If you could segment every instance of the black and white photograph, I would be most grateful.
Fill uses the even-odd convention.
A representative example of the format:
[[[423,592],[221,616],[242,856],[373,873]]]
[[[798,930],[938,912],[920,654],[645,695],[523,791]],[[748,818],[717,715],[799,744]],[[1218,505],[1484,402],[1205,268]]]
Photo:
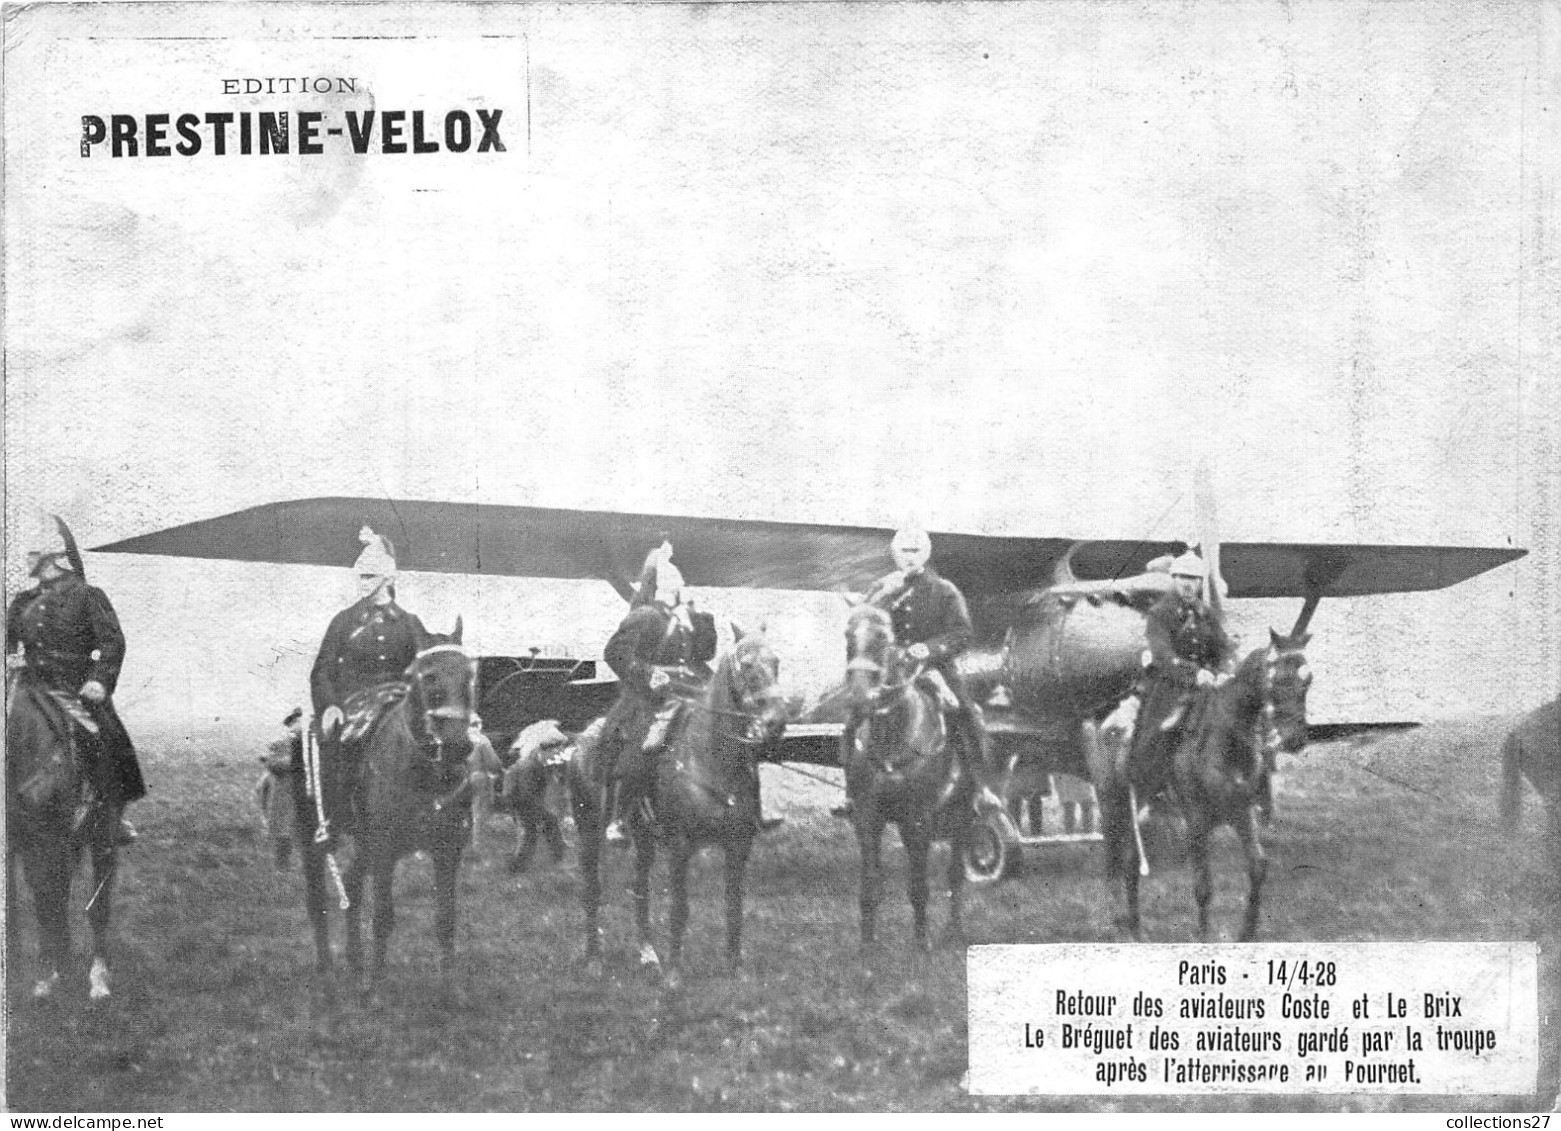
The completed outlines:
[[[1549,1113],[1561,1088],[1561,270],[1561,10],[1552,2],[977,0],[287,3],[9,3],[3,6],[5,783],[4,1108],[175,1127],[181,1113],[524,1112]]]

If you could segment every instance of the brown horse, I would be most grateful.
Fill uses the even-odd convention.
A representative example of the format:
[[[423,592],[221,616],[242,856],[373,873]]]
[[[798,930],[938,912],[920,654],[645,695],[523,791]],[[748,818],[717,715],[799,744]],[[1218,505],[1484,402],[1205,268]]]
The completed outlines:
[[[866,603],[853,606],[847,625],[847,691],[853,717],[841,755],[861,854],[860,907],[863,951],[876,947],[876,917],[882,889],[881,838],[886,824],[896,824],[907,854],[907,889],[913,915],[914,942],[919,948],[927,946],[928,859],[933,839],[951,840],[947,877],[950,911],[946,937],[953,944],[962,940],[963,856],[976,817],[972,802],[974,783],[956,773],[953,746],[935,691],[921,685],[922,666],[912,662],[895,642],[890,614]]]
[[[347,959],[354,973],[363,969],[360,921],[364,880],[371,878],[374,892],[373,951],[369,972],[374,982],[382,975],[395,917],[392,884],[396,863],[411,852],[426,850],[434,862],[436,902],[435,931],[444,967],[453,959],[459,862],[470,831],[469,723],[475,704],[476,659],[460,645],[461,621],[450,636],[427,635],[419,640],[417,654],[392,700],[357,741],[362,766],[356,825],[342,830],[352,836],[352,856],[341,879],[345,901]],[[323,976],[331,967],[324,846],[316,841],[316,804],[306,791],[304,772],[294,775],[308,905],[316,946],[317,968]]]
[[[1526,777],[1546,803],[1548,847],[1553,861],[1561,864],[1561,699],[1555,699],[1531,712],[1510,732],[1503,744],[1503,785],[1501,797],[1501,815],[1509,833],[1516,829],[1523,805],[1522,778]]]
[[[88,975],[90,999],[97,1001],[109,997],[109,934],[113,889],[117,868],[118,807],[101,803],[84,812],[79,809],[82,791],[81,751],[70,714],[50,701],[48,690],[23,671],[12,677],[7,696],[6,791],[7,860],[19,862],[34,903],[40,941],[40,969],[32,993],[41,1000],[53,994],[71,961],[70,892],[82,848],[88,849],[92,863],[93,893],[85,906],[94,941]]]
[[[666,981],[673,988],[679,983],[682,945],[689,914],[688,870],[694,856],[704,845],[718,845],[724,852],[727,961],[734,972],[740,964],[743,894],[747,860],[759,825],[758,754],[779,737],[786,723],[786,705],[778,686],[779,662],[761,632],[746,634],[733,625],[734,647],[722,657],[703,691],[685,703],[655,763],[649,798],[654,821],[642,805],[631,807],[629,823],[636,854],[633,894],[642,965],[660,966],[650,927],[649,888],[658,837],[670,848],[671,899]],[[601,970],[600,887],[599,867],[606,802],[600,719],[580,735],[578,755],[571,761],[569,774],[576,824],[587,935],[586,959],[593,974]]]
[[[1118,923],[1135,939],[1142,938],[1138,894],[1141,858],[1135,833],[1134,799],[1145,803],[1167,786],[1186,822],[1189,852],[1194,865],[1199,939],[1208,939],[1212,884],[1208,841],[1218,827],[1229,824],[1240,838],[1247,864],[1249,893],[1240,941],[1250,941],[1256,935],[1267,862],[1259,837],[1257,813],[1267,798],[1275,753],[1300,751],[1306,743],[1306,695],[1312,679],[1303,650],[1310,636],[1285,637],[1271,631],[1269,645],[1249,653],[1229,680],[1207,691],[1189,711],[1182,733],[1174,739],[1168,759],[1148,760],[1131,768],[1121,743],[1109,742],[1095,722],[1085,722],[1085,744],[1100,800],[1108,855],[1108,875],[1120,875],[1126,888],[1127,913]]]

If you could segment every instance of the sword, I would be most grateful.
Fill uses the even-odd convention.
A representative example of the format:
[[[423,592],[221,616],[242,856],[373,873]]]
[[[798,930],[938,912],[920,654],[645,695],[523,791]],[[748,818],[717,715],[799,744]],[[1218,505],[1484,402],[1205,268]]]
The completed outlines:
[[[314,838],[315,843],[323,846],[329,839],[329,822],[324,812],[323,797],[323,781],[319,759],[319,749],[315,739],[311,717],[306,713],[301,721],[305,763],[306,789],[314,799],[317,817],[317,826]],[[342,874],[334,852],[328,850],[325,854],[325,861],[337,891],[340,910],[347,911],[351,905],[346,891]]]

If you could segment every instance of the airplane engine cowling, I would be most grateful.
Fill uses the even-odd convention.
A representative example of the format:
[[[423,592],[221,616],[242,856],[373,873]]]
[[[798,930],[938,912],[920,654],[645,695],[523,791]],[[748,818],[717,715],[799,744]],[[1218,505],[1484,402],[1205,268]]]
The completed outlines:
[[[1060,594],[1045,591],[1022,610],[1000,648],[976,648],[962,658],[961,667],[977,696],[983,700],[1000,684],[1007,688],[1013,709],[1027,716],[1083,718],[1111,708],[1129,692],[1140,673],[1146,642],[1144,613],[1133,604],[1108,595]]]

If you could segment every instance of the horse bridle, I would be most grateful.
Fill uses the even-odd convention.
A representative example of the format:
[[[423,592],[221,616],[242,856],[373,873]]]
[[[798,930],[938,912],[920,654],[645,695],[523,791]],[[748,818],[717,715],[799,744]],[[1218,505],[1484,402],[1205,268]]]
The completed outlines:
[[[1277,671],[1281,660],[1297,655],[1301,656],[1301,663],[1295,673],[1296,680],[1304,686],[1310,681],[1310,670],[1301,648],[1293,647],[1281,648],[1271,643],[1266,652],[1260,685],[1262,700],[1259,725],[1258,744],[1266,759],[1272,759],[1283,746],[1283,736],[1280,732],[1274,697]]]
[[[742,671],[733,671],[734,681],[740,689],[740,700],[746,709],[728,710],[711,707],[697,700],[688,700],[691,706],[706,713],[719,717],[746,719],[748,724],[745,733],[727,732],[733,740],[743,745],[755,746],[764,744],[769,740],[761,725],[767,704],[781,698],[774,678],[768,680],[765,690],[769,693],[761,697],[752,694]],[[733,666],[739,665],[735,650],[728,659]]]
[[[435,720],[470,719],[472,706],[476,699],[476,669],[473,665],[469,679],[466,710],[455,706],[445,706],[424,709],[420,717],[424,740],[420,745],[434,749],[431,761],[438,763],[443,762],[444,742],[435,726]],[[443,652],[456,652],[469,662],[473,655],[463,646],[452,642],[432,645],[417,652],[406,674],[420,704],[426,704],[427,700],[423,692],[424,679],[418,664],[426,657]]]

